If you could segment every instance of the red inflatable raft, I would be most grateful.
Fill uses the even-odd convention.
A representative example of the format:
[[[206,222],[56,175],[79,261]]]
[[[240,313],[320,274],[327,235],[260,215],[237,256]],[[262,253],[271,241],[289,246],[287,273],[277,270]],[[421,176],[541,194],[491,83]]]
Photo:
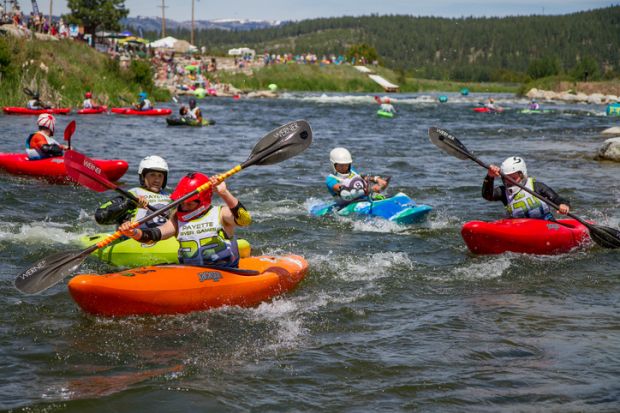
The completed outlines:
[[[21,175],[25,175],[47,179],[52,182],[64,182],[72,180],[67,175],[64,163],[64,157],[59,157],[47,158],[39,160],[29,160],[26,154],[20,153],[0,153],[0,168],[12,174]],[[124,175],[128,168],[128,163],[123,160],[102,160],[94,159],[95,163],[105,174],[110,181],[116,181]]]
[[[473,221],[465,223],[462,228],[461,234],[469,249],[475,254],[497,254],[509,252],[548,255],[565,253],[590,242],[589,230],[576,220],[568,219],[561,219],[556,222],[537,219],[504,219],[495,222]]]
[[[162,109],[138,110],[130,108],[112,108],[111,111],[113,113],[127,115],[150,116],[170,115],[172,111],[169,109],[164,108]]]
[[[43,113],[58,114],[67,114],[72,110],[69,108],[59,108],[41,109],[35,110],[22,107],[3,107],[3,111],[7,114],[30,115],[38,115]]]
[[[107,111],[107,106],[100,106],[96,108],[82,109],[78,110],[77,113],[78,114],[98,114],[103,113]]]
[[[292,255],[283,256],[259,256],[240,259],[239,269],[247,273],[241,273],[230,270],[178,265],[147,266],[104,275],[89,274],[77,275],[67,285],[75,302],[86,312],[97,315],[110,316],[149,315],[184,313],[206,310],[226,305],[252,306],[293,289],[305,276],[308,270],[308,264],[303,257]]]

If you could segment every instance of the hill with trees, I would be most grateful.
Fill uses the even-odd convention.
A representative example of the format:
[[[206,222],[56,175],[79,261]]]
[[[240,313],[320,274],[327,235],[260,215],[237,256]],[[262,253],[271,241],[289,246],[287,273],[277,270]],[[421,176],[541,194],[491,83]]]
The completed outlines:
[[[396,15],[328,18],[314,19],[281,25],[273,28],[247,31],[199,30],[195,35],[197,46],[205,46],[212,53],[224,53],[230,48],[244,46],[254,48],[257,52],[286,53],[346,54],[351,47],[366,44],[374,48],[385,66],[412,76],[439,80],[521,82],[533,79],[561,74],[569,75],[576,79],[594,80],[616,78],[620,73],[620,5],[565,15],[539,15],[496,18],[454,18],[420,17]],[[189,40],[190,30],[180,28],[168,34]],[[145,34],[154,39],[159,34],[152,32]]]

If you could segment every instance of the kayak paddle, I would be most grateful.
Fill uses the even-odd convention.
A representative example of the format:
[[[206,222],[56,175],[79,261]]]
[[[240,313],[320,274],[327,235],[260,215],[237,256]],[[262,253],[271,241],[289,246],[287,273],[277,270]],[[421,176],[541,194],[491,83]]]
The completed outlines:
[[[64,140],[68,142],[68,150],[71,150],[71,139],[76,129],[76,124],[75,120],[72,120],[67,126],[65,129],[64,134]]]
[[[470,159],[477,163],[484,168],[488,170],[489,166],[471,153],[458,139],[447,131],[436,127],[431,127],[428,132],[430,141],[445,152],[459,159]],[[576,220],[588,228],[592,240],[604,248],[620,248],[620,231],[610,227],[592,224],[580,218],[569,212],[566,215]],[[557,210],[560,207],[545,197],[513,180],[500,171],[500,174],[503,179],[535,196]]]
[[[312,142],[312,130],[306,120],[299,120],[281,126],[265,135],[255,146],[247,160],[224,173],[217,176],[220,182],[248,167],[255,165],[261,166],[275,164],[295,156],[304,151]],[[37,294],[53,286],[62,280],[78,267],[89,254],[98,249],[104,247],[122,236],[121,232],[117,231],[100,242],[81,251],[61,252],[42,259],[16,277],[14,284],[18,290],[26,294]],[[132,222],[131,228],[136,228],[143,223],[174,208],[186,200],[210,188],[213,184],[209,181],[186,195],[158,210],[149,214],[137,221]]]
[[[83,154],[74,150],[67,150],[64,155],[66,171],[70,177],[80,184],[97,192],[103,192],[109,190],[114,190],[138,204],[138,198],[133,194],[121,188],[117,185],[113,183],[106,177],[104,172],[96,165],[95,161]],[[157,209],[148,204],[147,208],[155,212]]]

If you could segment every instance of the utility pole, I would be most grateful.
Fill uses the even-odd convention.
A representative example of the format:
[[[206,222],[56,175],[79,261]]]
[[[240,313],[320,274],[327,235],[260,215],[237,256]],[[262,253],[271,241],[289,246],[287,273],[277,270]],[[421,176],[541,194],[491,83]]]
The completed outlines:
[[[162,10],[162,38],[166,37],[165,15],[165,8],[167,8],[167,6],[165,6],[165,0],[162,0],[162,4],[163,5],[159,6]]]
[[[190,42],[193,46],[194,44],[194,6],[195,0],[192,0],[192,5],[191,20],[191,40]]]

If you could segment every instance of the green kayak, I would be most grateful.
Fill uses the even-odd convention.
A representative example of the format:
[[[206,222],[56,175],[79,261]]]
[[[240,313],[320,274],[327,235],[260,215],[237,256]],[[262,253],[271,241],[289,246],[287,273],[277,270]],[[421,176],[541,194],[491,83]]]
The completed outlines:
[[[379,110],[378,109],[377,114],[379,117],[392,118],[394,117],[394,113],[393,112],[389,112],[381,110]]]
[[[126,239],[117,241],[103,248],[96,250],[91,254],[106,262],[118,266],[134,267],[161,264],[173,264],[178,263],[177,252],[179,248],[179,244],[175,237],[152,244],[143,244],[131,239]],[[89,236],[82,236],[79,241],[82,247],[86,248],[99,242],[108,237],[112,233],[102,233]],[[241,259],[242,258],[250,257],[251,247],[247,240],[241,239],[237,240]]]
[[[201,122],[196,121],[198,120],[193,120],[181,117],[169,117],[165,119],[169,126],[186,126],[199,127],[213,125],[215,124],[215,121],[210,119],[205,119]]]
[[[547,114],[552,113],[555,111],[548,109],[523,109],[519,111],[519,113],[528,114]]]

